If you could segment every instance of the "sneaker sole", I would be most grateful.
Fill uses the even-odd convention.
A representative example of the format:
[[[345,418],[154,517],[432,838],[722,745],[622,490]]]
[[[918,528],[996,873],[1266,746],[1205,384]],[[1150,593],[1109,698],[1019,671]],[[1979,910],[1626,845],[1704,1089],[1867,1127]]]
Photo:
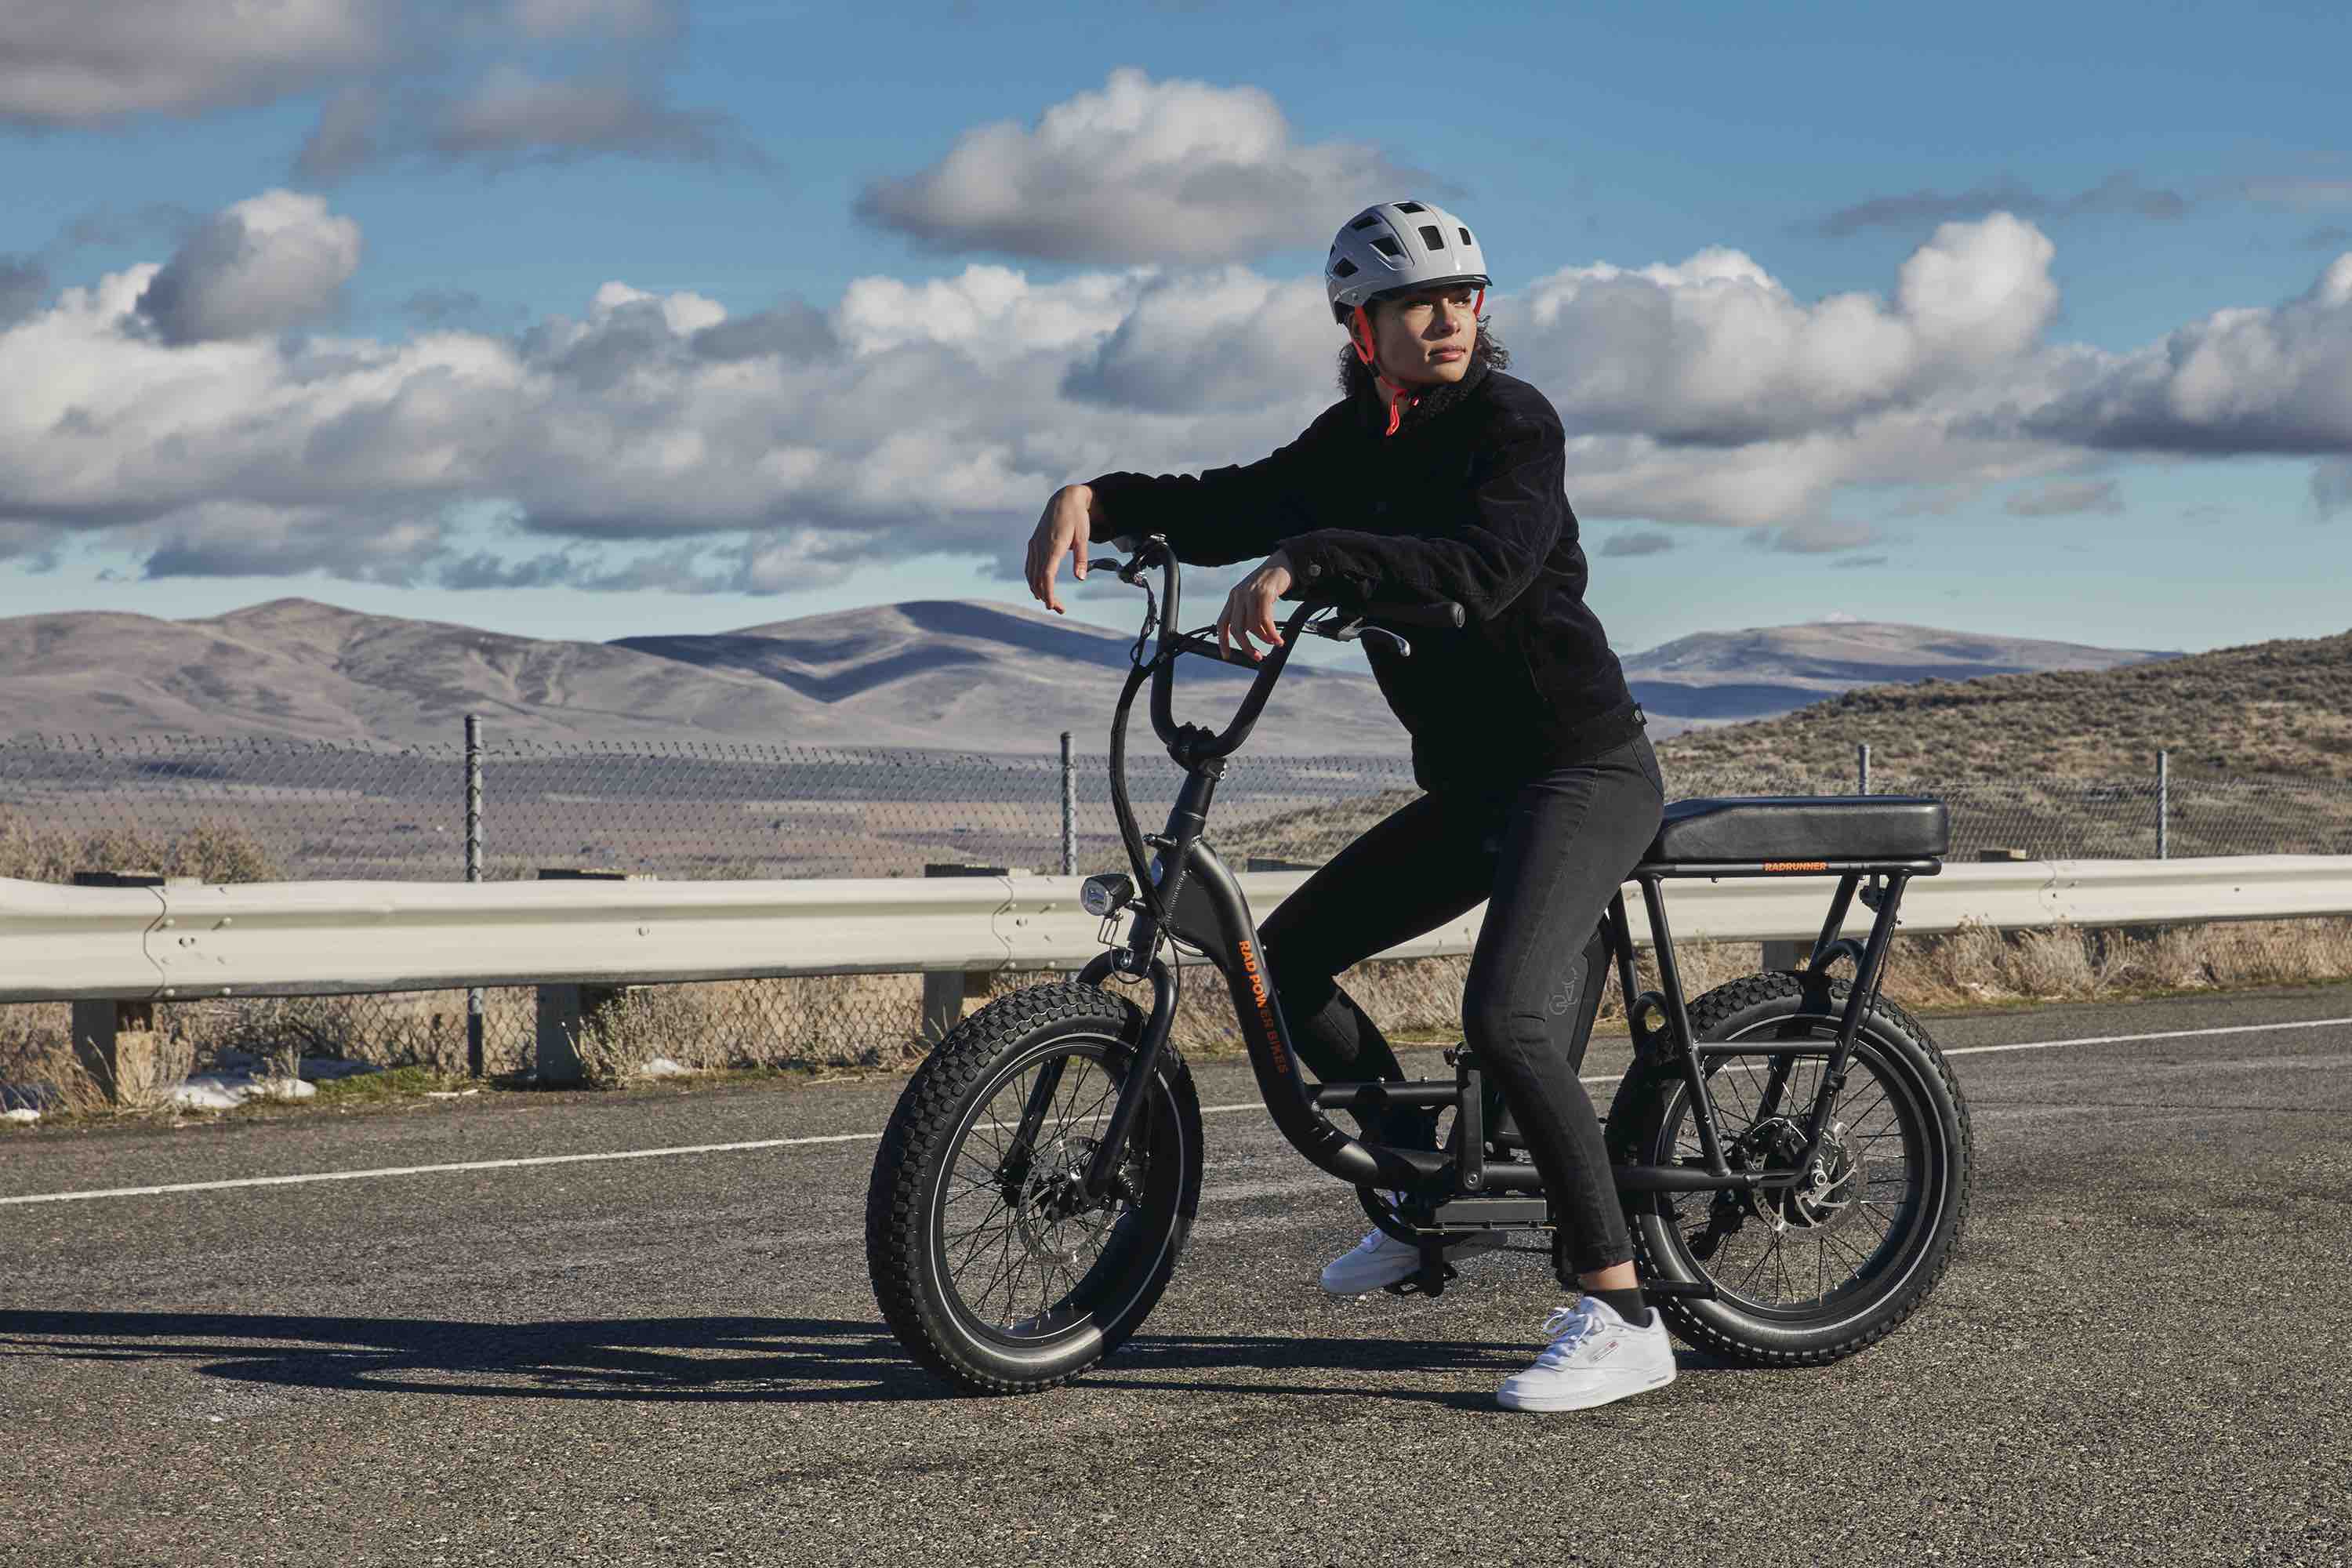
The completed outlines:
[[[1318,1279],[1318,1288],[1334,1300],[1359,1300],[1384,1291],[1388,1284],[1412,1277],[1412,1270],[1409,1270],[1390,1279],[1373,1283],[1358,1289],[1337,1289]],[[1472,1255],[1505,1249],[1508,1242],[1499,1240],[1491,1242],[1467,1242],[1448,1250],[1449,1260],[1456,1261]]]
[[[1667,1385],[1675,1380],[1675,1369],[1669,1367],[1663,1375],[1633,1386],[1605,1393],[1560,1395],[1519,1395],[1498,1392],[1497,1402],[1502,1408],[1530,1413],[1552,1413],[1595,1408]]]

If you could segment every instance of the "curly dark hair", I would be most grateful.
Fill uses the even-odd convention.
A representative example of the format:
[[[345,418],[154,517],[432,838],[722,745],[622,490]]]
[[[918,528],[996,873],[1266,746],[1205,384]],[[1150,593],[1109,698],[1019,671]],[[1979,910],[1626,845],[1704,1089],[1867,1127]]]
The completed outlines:
[[[1379,395],[1374,374],[1360,359],[1351,342],[1339,352],[1338,377],[1340,390],[1349,397]],[[1492,330],[1489,318],[1479,319],[1472,359],[1474,363],[1483,363],[1493,370],[1507,369],[1510,363],[1509,352]]]

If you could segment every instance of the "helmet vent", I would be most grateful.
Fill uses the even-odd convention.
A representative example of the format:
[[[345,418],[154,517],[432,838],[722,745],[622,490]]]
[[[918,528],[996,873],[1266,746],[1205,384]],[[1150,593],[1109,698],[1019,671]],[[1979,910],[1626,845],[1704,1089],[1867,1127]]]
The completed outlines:
[[[1360,269],[1352,261],[1343,258],[1335,262],[1331,268],[1331,275],[1343,279],[1354,276]]]
[[[1376,226],[1381,222],[1377,214],[1363,216],[1349,226],[1352,231],[1360,231]]]
[[[1370,242],[1374,249],[1382,255],[1393,258],[1402,258],[1402,248],[1391,236],[1382,235],[1373,238]]]
[[[1461,227],[1457,229],[1462,244],[1465,247],[1475,247],[1475,243],[1469,230],[1465,227]]]
[[[1396,210],[1402,213],[1412,214],[1419,214],[1425,210],[1423,205],[1417,202],[1407,201],[1397,205]]]
[[[1431,225],[1420,226],[1420,235],[1424,244],[1434,251],[1445,248],[1446,242],[1440,228]]]

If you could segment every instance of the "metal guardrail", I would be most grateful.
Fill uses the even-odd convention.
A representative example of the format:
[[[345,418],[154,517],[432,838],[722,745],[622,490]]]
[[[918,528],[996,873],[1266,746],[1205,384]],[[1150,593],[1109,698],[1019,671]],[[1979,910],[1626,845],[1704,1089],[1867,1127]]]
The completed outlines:
[[[184,1000],[226,995],[334,994],[478,986],[645,983],[883,973],[1077,968],[1101,949],[1101,923],[1079,909],[1077,878],[1014,875],[939,879],[803,879],[726,882],[585,881],[458,884],[340,881],[86,888],[0,879],[0,1002]],[[2005,929],[2273,919],[2352,913],[2352,856],[2254,856],[2160,861],[2066,860],[1955,865],[1913,883],[1903,906],[1906,933],[1936,933],[1973,922]],[[1819,931],[1828,884],[1808,878],[1674,883],[1667,889],[1678,939],[1808,941]],[[1483,909],[1380,956],[1400,958],[1467,953],[1475,942]],[[1240,881],[1261,917],[1302,884],[1307,872],[1246,874]],[[1637,942],[1650,940],[1638,899],[1628,900]],[[1857,909],[1851,929],[1864,931],[1870,913]]]

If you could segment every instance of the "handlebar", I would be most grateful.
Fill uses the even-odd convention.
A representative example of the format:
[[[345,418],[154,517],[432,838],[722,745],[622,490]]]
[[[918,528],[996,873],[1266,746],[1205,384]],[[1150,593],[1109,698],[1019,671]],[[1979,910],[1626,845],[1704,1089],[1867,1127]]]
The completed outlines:
[[[1412,644],[1383,623],[1456,630],[1465,624],[1465,609],[1456,602],[1416,603],[1374,600],[1357,612],[1344,610],[1329,598],[1309,598],[1283,625],[1281,644],[1259,659],[1227,651],[1210,637],[1181,630],[1181,574],[1175,554],[1163,537],[1120,535],[1110,542],[1129,558],[1088,562],[1089,568],[1113,570],[1125,583],[1139,584],[1144,573],[1157,565],[1162,579],[1156,651],[1149,668],[1152,682],[1151,714],[1154,730],[1180,762],[1228,756],[1247,740],[1299,637],[1310,634],[1346,643],[1371,635],[1388,640],[1402,656],[1410,657]],[[1177,724],[1172,714],[1172,674],[1176,657],[1188,653],[1255,671],[1255,678],[1228,726],[1222,732]],[[1327,609],[1336,612],[1330,619],[1318,623],[1310,618]]]

